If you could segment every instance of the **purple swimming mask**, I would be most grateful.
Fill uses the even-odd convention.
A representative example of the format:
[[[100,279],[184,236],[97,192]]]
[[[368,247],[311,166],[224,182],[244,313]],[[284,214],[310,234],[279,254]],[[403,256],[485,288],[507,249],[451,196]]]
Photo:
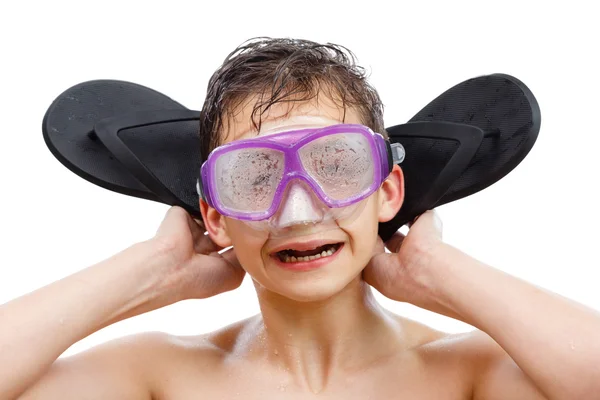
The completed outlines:
[[[201,168],[201,182],[198,186],[199,193],[205,201],[223,215],[245,221],[255,229],[284,232],[296,225],[321,224],[336,225],[336,221],[351,219],[360,214],[367,198],[377,190],[389,174],[392,162],[401,162],[402,149],[393,149],[383,137],[363,125],[353,124],[340,124],[320,128],[289,131],[231,142],[215,149]]]

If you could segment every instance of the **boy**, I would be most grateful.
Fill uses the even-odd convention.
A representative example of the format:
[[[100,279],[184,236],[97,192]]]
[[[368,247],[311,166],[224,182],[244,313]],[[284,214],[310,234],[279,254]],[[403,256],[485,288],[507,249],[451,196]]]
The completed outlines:
[[[272,172],[281,168],[281,162],[262,150],[257,153],[231,153],[232,143],[252,143],[329,132],[333,138],[336,127],[351,123],[359,135],[384,134],[381,99],[341,47],[297,40],[268,39],[251,42],[233,52],[211,79],[201,119],[202,154],[224,154],[220,194],[230,191],[231,204],[200,201],[203,222],[194,220],[182,208],[171,207],[154,238],[134,245],[111,258],[0,307],[2,330],[0,334],[0,398],[38,399],[174,399],[363,398],[476,399],[593,399],[600,391],[600,373],[596,362],[600,357],[600,319],[594,311],[533,286],[476,261],[441,241],[441,223],[432,210],[422,215],[413,224],[406,238],[398,232],[386,245],[393,253],[386,253],[377,233],[378,223],[391,219],[403,205],[403,175],[398,165],[366,198],[336,210],[326,206],[322,195],[299,178],[290,180],[279,198],[265,195],[279,183]],[[160,333],[146,333],[113,341],[72,357],[56,360],[69,346],[96,331],[118,321],[186,299],[209,297],[238,287],[247,271],[254,281],[262,313],[213,333],[190,337],[175,337]],[[387,312],[374,301],[371,286],[390,298],[456,318],[480,329],[466,334],[449,335]],[[336,157],[335,168],[324,172],[322,185],[340,193],[337,199],[343,201],[367,168],[359,156],[350,163]],[[369,147],[342,135],[332,145],[336,154],[350,147],[359,153]],[[267,220],[251,221],[241,218],[258,209],[265,209],[277,205]]]

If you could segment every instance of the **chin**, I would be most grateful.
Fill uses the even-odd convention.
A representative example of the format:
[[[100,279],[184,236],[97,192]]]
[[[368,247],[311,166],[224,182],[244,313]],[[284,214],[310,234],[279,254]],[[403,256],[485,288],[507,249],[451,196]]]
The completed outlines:
[[[350,275],[349,270],[345,270],[343,274],[341,271],[332,271],[327,274],[319,274],[319,276],[314,276],[310,277],[306,276],[282,280],[278,282],[272,282],[274,291],[283,296],[291,300],[304,303],[324,301],[341,293],[360,275],[360,271]]]
[[[330,285],[311,285],[310,287],[302,288],[290,288],[288,287],[279,289],[279,294],[291,300],[302,303],[321,302],[333,297],[342,291],[343,287],[341,287]]]

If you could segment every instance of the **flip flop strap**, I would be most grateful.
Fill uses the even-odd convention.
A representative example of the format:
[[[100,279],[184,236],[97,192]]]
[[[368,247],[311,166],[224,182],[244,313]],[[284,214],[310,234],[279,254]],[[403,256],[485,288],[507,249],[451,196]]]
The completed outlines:
[[[422,213],[434,207],[465,170],[475,155],[482,142],[485,135],[481,128],[471,125],[458,123],[434,121],[411,122],[386,128],[391,143],[402,143],[402,139],[410,137],[453,140],[459,143],[457,149],[443,169],[431,184],[429,189],[423,197],[409,208],[400,210],[398,218],[409,219],[401,223],[409,222]],[[412,157],[408,151],[405,159]]]
[[[103,119],[97,122],[94,127],[94,131],[98,138],[117,160],[121,162],[135,178],[167,204],[188,207],[152,173],[140,160],[123,141],[119,135],[120,130],[150,126],[150,125],[193,120],[198,120],[201,112],[190,110],[157,110],[155,111],[140,111]]]

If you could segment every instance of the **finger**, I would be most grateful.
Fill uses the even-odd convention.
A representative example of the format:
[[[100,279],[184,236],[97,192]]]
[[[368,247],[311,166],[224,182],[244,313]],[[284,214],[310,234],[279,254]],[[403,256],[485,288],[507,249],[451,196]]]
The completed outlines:
[[[200,223],[188,213],[186,217],[186,220],[189,228],[194,240],[194,242],[199,241],[203,236],[206,231],[204,228],[204,224]]]
[[[393,261],[390,254],[380,254],[373,257],[362,272],[362,277],[364,281],[378,290],[382,293],[385,293],[387,287],[392,280],[392,272],[395,270],[394,265],[391,264]]]
[[[421,214],[417,215],[412,221],[410,221],[406,224],[409,229],[414,225],[421,216],[423,214]]]
[[[207,234],[202,221],[198,221],[189,214],[187,216],[187,222],[191,233],[193,238],[194,248],[197,253],[204,254],[209,254],[213,252],[217,252],[223,249],[223,248],[214,243],[208,234]]]
[[[212,253],[216,253],[224,249],[212,240],[208,234],[203,234],[199,239],[194,241],[194,248],[197,253],[202,254],[208,255]]]
[[[392,252],[398,252],[406,236],[400,232],[396,231],[392,236],[386,243],[386,247]]]
[[[173,234],[181,230],[181,219],[183,215],[188,214],[183,208],[176,206],[171,206],[167,211],[157,230],[157,235],[171,236]]]
[[[414,227],[418,226],[419,232],[425,235],[435,237],[441,240],[442,238],[443,224],[440,217],[438,212],[434,210],[428,210],[420,216],[417,222],[415,222]]]
[[[199,284],[202,289],[201,298],[210,297],[220,293],[232,290],[240,286],[245,276],[246,272],[235,262],[229,262],[217,254],[213,252],[212,256],[220,258],[215,261],[211,261],[207,262],[207,256],[196,254],[193,258],[194,265],[198,266],[203,272],[198,276],[201,281]]]
[[[204,220],[194,218],[193,219],[199,227],[203,232],[206,232],[207,230],[203,221]]]
[[[235,250],[232,246],[231,248],[221,253],[221,256],[230,264],[236,267],[237,267],[241,268],[241,264],[240,264],[236,254]]]
[[[211,238],[207,234],[198,240],[194,242],[194,248],[197,253],[207,255],[221,251],[223,248],[214,243]]]

